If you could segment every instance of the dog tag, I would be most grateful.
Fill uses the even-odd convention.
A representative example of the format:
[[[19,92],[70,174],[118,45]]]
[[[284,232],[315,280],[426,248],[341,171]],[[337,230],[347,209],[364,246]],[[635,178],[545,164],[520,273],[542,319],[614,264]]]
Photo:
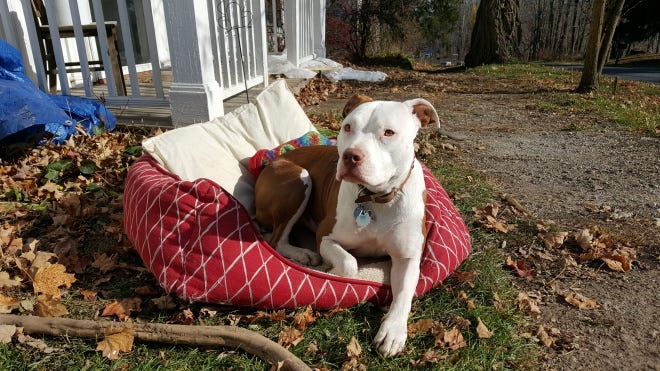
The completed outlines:
[[[360,204],[354,209],[354,216],[358,227],[362,228],[370,224],[372,220],[374,220],[373,214],[372,210],[367,209],[364,205]]]

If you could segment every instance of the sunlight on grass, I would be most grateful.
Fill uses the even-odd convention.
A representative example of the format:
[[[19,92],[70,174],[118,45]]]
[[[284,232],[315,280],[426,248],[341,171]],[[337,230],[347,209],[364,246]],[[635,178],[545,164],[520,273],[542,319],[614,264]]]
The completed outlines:
[[[628,81],[620,79],[616,82],[613,78],[606,76],[602,77],[599,92],[594,94],[578,94],[573,92],[579,81],[580,73],[536,64],[513,64],[509,65],[491,65],[478,67],[468,70],[477,74],[505,80],[515,80],[521,84],[535,84],[540,88],[548,88],[543,102],[536,104],[540,109],[549,110],[566,110],[578,113],[595,113],[619,125],[624,129],[639,131],[656,136],[660,136],[660,87],[655,85]],[[578,128],[584,131],[587,127],[582,126]]]

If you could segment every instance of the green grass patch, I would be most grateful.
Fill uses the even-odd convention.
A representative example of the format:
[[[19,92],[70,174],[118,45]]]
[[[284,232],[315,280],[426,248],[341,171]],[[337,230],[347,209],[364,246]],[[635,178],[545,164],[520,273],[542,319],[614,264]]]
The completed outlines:
[[[362,355],[358,361],[369,370],[390,370],[413,369],[413,363],[419,361],[427,351],[433,350],[447,358],[423,365],[422,369],[461,370],[506,369],[533,369],[536,361],[538,347],[518,334],[523,333],[524,319],[515,306],[516,290],[511,281],[510,273],[502,269],[504,258],[498,247],[501,243],[497,235],[475,227],[471,229],[473,251],[459,269],[477,273],[472,283],[462,283],[451,277],[438,287],[413,302],[410,324],[423,318],[441,322],[447,330],[456,325],[458,319],[468,320],[470,324],[460,330],[468,346],[454,351],[435,345],[435,338],[430,334],[422,334],[411,337],[403,354],[393,358],[383,358],[372,343],[385,311],[368,303],[326,316],[322,313],[302,332],[303,340],[291,348],[292,352],[312,367],[325,367],[339,370],[347,360],[346,347],[353,336],[358,340],[362,348]],[[45,354],[22,345],[0,345],[0,369],[18,369],[35,370],[50,369],[139,370],[173,370],[222,369],[263,370],[271,367],[267,363],[253,356],[234,349],[206,349],[194,347],[137,343],[131,352],[123,355],[116,362],[105,359],[96,349],[97,341],[62,337],[45,337],[47,345],[63,350]],[[476,172],[456,164],[438,160],[427,163],[449,193],[455,196],[455,203],[467,221],[472,220],[472,207],[481,206],[492,200],[495,190]],[[218,315],[210,319],[200,319],[202,304],[190,305],[198,324],[210,325],[237,323],[277,341],[281,332],[294,324],[289,310],[285,320],[262,319],[254,323],[239,318],[256,313],[252,310],[217,307]],[[134,288],[144,285],[155,285],[154,280],[140,273],[115,271],[111,282],[101,285],[104,298],[132,297]],[[105,303],[85,303],[75,289],[64,300],[73,318],[96,318]],[[166,322],[178,314],[187,304],[179,302],[176,310],[160,311],[145,303],[139,315],[141,321]],[[494,334],[490,339],[479,339],[476,333],[477,318],[481,319]],[[475,304],[470,309],[460,295],[461,291]],[[500,299],[495,305],[495,296]]]
[[[489,65],[472,68],[467,71],[484,76],[488,76],[501,80],[515,80],[517,85],[530,87],[535,86],[541,91],[545,92],[536,106],[541,110],[568,111],[579,113],[591,113],[617,124],[623,129],[638,131],[655,136],[660,136],[660,86],[619,79],[616,83],[614,78],[602,76],[599,86],[599,92],[592,94],[580,94],[572,92],[579,84],[580,73],[536,64],[508,64],[506,65]],[[577,125],[574,129],[581,130],[589,129],[590,125]],[[568,126],[566,130],[573,130]]]
[[[550,67],[537,64],[505,64],[503,65],[484,65],[469,69],[468,72],[472,72],[479,75],[483,75],[501,79],[529,80],[544,83],[552,82],[554,85],[559,84],[569,86],[579,81],[579,74],[575,72],[563,69]]]

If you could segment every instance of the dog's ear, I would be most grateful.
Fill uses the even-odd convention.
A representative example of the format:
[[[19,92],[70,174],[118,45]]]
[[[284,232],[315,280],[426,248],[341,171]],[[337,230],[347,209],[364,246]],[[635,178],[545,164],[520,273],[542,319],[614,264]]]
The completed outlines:
[[[356,94],[348,100],[342,112],[343,118],[344,118],[358,106],[363,103],[370,102],[374,100],[370,97],[362,94]]]
[[[439,129],[440,125],[440,120],[436,110],[431,103],[424,99],[418,98],[410,100],[403,102],[407,105],[411,107],[413,113],[417,116],[421,123],[421,126],[424,127],[430,124],[435,124]]]

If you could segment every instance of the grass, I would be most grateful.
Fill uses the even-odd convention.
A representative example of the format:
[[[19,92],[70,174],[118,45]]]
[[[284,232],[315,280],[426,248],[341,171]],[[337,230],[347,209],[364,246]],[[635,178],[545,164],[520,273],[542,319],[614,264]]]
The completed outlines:
[[[654,136],[660,137],[660,86],[650,84],[614,79],[605,75],[601,78],[599,92],[592,94],[580,94],[572,92],[579,84],[580,73],[534,64],[514,64],[508,65],[481,66],[470,70],[474,73],[504,80],[516,80],[516,84],[543,87],[541,102],[536,105],[540,110],[567,111],[574,113],[594,114],[615,123],[622,129],[635,131]],[[574,125],[577,130],[582,130],[599,127],[596,125]],[[570,124],[567,130],[574,128]]]
[[[502,269],[504,258],[498,249],[500,243],[494,235],[477,228],[472,228],[473,252],[461,266],[461,270],[478,272],[472,285],[449,278],[445,283],[414,302],[410,322],[425,318],[437,320],[449,328],[457,317],[468,319],[472,325],[462,331],[468,346],[455,351],[435,347],[433,335],[419,335],[409,339],[405,354],[394,358],[383,358],[371,344],[385,311],[367,303],[326,317],[321,315],[302,332],[303,340],[290,349],[308,365],[330,369],[339,369],[347,360],[346,347],[351,337],[355,337],[363,348],[360,362],[368,369],[397,370],[413,368],[411,362],[419,360],[427,350],[434,349],[447,356],[446,360],[424,366],[442,370],[531,369],[536,357],[536,346],[520,336],[525,321],[514,305],[516,291],[510,280],[510,274]],[[228,349],[211,350],[182,346],[151,344],[136,344],[132,351],[113,363],[95,350],[97,341],[62,337],[44,339],[49,346],[64,349],[58,352],[44,354],[21,345],[0,345],[0,369],[15,370],[76,369],[121,370],[171,370],[224,369],[263,370],[271,367],[261,360],[244,352]],[[486,204],[492,197],[494,189],[475,172],[452,163],[439,162],[428,164],[449,193],[460,196],[456,203],[466,220],[470,220],[472,207]],[[105,301],[90,304],[83,302],[79,294],[73,289],[65,300],[73,318],[95,318]],[[280,332],[293,324],[290,316],[284,321],[265,319],[251,325],[239,323],[276,341]],[[128,297],[136,285],[134,277],[115,276],[114,282],[107,284],[107,297]],[[243,309],[215,308],[220,312],[216,318],[195,322],[208,325],[230,323],[253,311]],[[138,316],[144,321],[167,322],[169,315],[148,307]],[[478,316],[495,333],[491,339],[479,339],[475,332]],[[462,290],[476,306],[469,310],[459,296]],[[493,301],[496,293],[505,306],[497,309]],[[197,318],[202,304],[190,305]],[[151,283],[150,279],[142,277],[138,286]],[[315,352],[309,351],[311,344],[319,349]],[[179,310],[187,304],[179,302]]]

